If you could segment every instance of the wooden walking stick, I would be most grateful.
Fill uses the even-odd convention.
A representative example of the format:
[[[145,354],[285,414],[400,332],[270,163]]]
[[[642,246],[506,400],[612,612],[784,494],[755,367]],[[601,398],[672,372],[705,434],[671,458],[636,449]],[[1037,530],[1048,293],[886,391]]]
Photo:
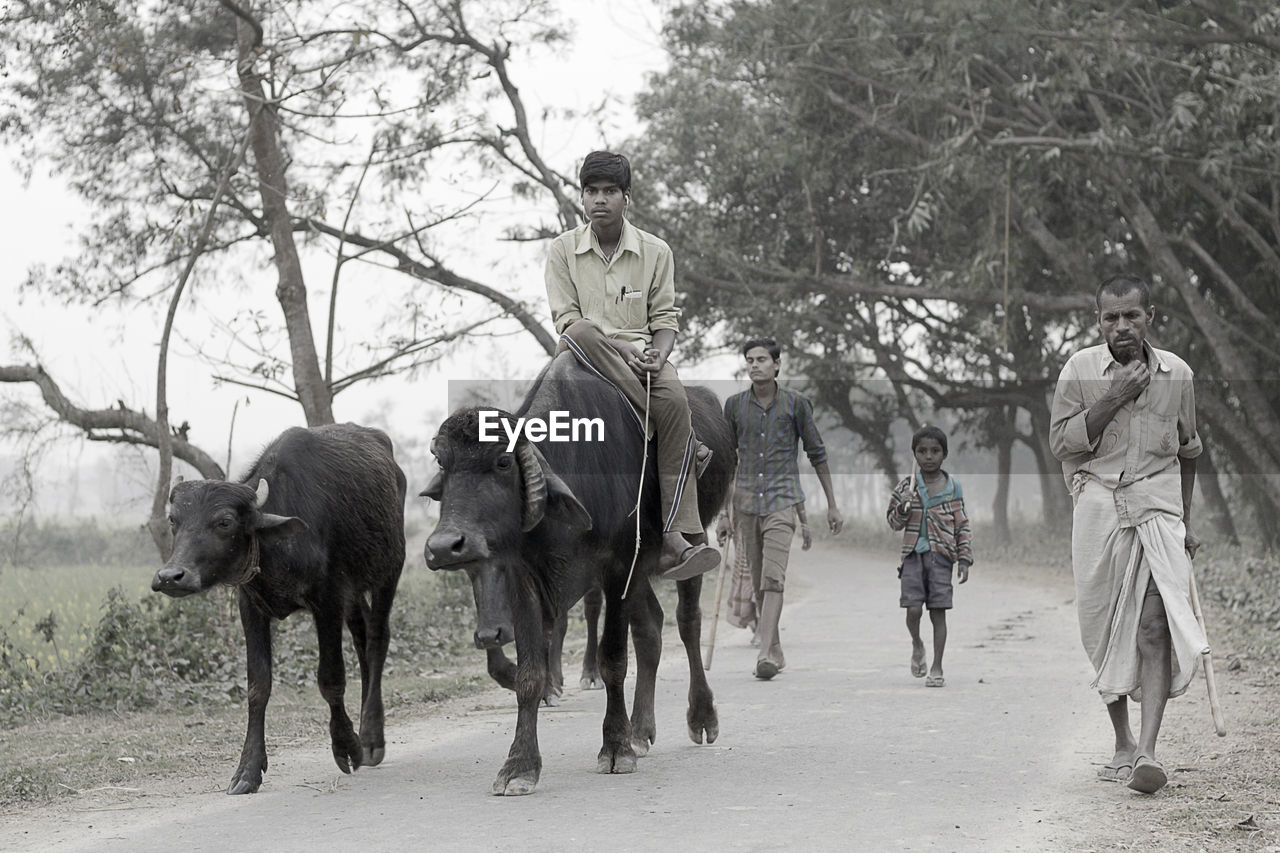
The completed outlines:
[[[732,520],[730,521],[731,533],[729,537],[729,542],[726,546],[726,553],[722,559],[719,569],[716,593],[716,600],[713,621],[710,629],[709,642],[704,662],[704,671],[710,671],[714,652],[717,629],[720,617],[720,612],[722,604],[729,545],[735,543]],[[736,544],[734,550],[736,556]]]
[[[1206,651],[1203,656],[1204,672],[1215,730],[1218,737],[1226,736],[1226,727],[1218,695],[1212,660],[1211,651]],[[1207,635],[1193,567],[1190,577],[1190,587],[1191,601],[1194,614],[1203,632]]]

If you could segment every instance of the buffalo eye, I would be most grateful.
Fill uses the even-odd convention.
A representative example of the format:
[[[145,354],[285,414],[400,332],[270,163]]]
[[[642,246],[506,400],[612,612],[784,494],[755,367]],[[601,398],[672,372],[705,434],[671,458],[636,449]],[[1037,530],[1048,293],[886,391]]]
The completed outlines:
[[[177,519],[172,515],[168,515],[168,521],[171,532],[175,532],[178,525]]]
[[[215,521],[215,526],[221,531],[229,531],[234,525],[234,520],[227,516],[222,516]]]
[[[505,453],[498,456],[495,462],[495,466],[498,470],[503,471],[511,470],[514,465],[514,461],[513,456],[509,453]]]

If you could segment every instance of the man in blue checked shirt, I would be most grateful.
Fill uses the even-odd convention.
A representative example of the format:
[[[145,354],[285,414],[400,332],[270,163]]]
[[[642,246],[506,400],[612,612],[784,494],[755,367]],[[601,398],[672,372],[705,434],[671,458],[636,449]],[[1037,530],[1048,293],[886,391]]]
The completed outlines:
[[[757,634],[760,648],[754,674],[757,679],[771,679],[786,665],[777,630],[782,609],[789,550],[799,518],[804,549],[813,541],[804,516],[805,496],[800,483],[798,461],[801,442],[826,495],[828,527],[834,535],[844,526],[832,486],[826,452],[808,399],[796,391],[779,387],[776,379],[780,371],[781,348],[774,339],[755,339],[747,341],[742,348],[752,386],[727,400],[724,411],[737,439],[738,465],[731,508],[736,545],[746,553],[758,610]]]

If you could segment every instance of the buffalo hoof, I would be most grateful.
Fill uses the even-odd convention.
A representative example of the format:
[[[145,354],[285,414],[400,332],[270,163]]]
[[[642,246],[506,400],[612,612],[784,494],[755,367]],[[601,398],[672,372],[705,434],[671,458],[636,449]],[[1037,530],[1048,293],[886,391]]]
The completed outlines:
[[[248,772],[242,768],[236,772],[226,792],[229,795],[251,794],[258,792],[262,779],[262,772],[254,773]]]
[[[718,716],[712,704],[708,711],[700,712],[691,707],[686,714],[687,729],[690,739],[696,744],[702,744],[705,736],[705,742],[709,744],[714,743],[719,736]]]
[[[236,795],[256,793],[261,785],[263,775],[266,769],[266,762],[264,758],[260,763],[251,760],[248,765],[242,764],[235,772],[226,793],[230,795]]]
[[[718,723],[713,721],[705,726],[691,725],[688,726],[688,733],[691,741],[697,744],[703,744],[705,735],[705,743],[710,744],[715,742],[719,734]]]
[[[620,749],[616,752],[612,752],[607,748],[603,748],[598,757],[597,772],[604,774],[618,774],[633,773],[637,768],[637,759],[633,751],[629,749]]]
[[[560,703],[560,698],[558,694],[552,693],[548,693],[543,698],[543,703],[549,707],[558,707]]]
[[[366,748],[363,755],[362,766],[376,766],[380,764],[385,757],[385,747],[376,747],[374,748]]]
[[[588,674],[584,673],[580,680],[580,687],[584,690],[594,690],[603,689],[604,686],[603,681],[598,674]]]
[[[633,738],[631,742],[632,748],[637,758],[642,758],[648,755],[650,747],[650,743],[648,739],[642,738]]]
[[[493,783],[492,794],[500,796],[522,796],[534,793],[536,788],[537,780],[525,777],[515,777],[505,782],[500,778]]]
[[[357,769],[362,765],[363,752],[359,744],[344,746],[334,743],[332,751],[336,766],[345,774],[350,774],[352,770]]]

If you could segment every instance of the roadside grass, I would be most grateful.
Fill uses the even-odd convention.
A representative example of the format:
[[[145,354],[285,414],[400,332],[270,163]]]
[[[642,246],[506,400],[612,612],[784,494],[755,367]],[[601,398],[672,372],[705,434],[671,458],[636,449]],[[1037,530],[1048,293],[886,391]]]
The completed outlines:
[[[245,726],[245,670],[243,644],[233,589],[220,589],[179,601],[149,593],[130,596],[114,587],[102,603],[78,657],[51,670],[15,644],[12,637],[0,637],[0,809],[40,804],[89,790],[126,789],[157,775],[212,775],[211,785],[226,785],[238,757]],[[412,561],[402,577],[393,614],[392,643],[383,682],[389,720],[414,715],[434,704],[491,687],[482,655],[470,646],[474,618],[471,587],[462,573],[432,573]],[[268,713],[268,746],[300,740],[325,742],[328,713],[315,685],[316,647],[313,622],[304,612],[276,624],[273,637],[274,687]],[[359,671],[354,651],[345,637],[348,713],[358,713]]]

